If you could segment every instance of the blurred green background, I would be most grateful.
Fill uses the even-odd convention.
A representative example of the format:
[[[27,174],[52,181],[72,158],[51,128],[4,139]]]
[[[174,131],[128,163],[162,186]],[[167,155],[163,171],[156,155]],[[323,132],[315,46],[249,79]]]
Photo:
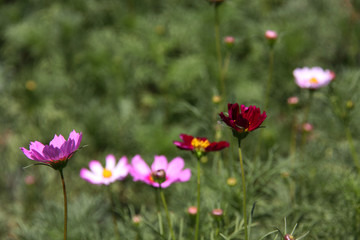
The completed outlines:
[[[166,155],[169,160],[179,155],[185,158],[187,168],[195,169],[195,159],[189,154],[176,149],[172,142],[179,139],[180,133],[207,137],[213,141],[218,120],[217,113],[227,110],[225,102],[263,106],[269,67],[269,48],[263,33],[269,29],[277,31],[279,36],[274,49],[273,85],[264,128],[253,133],[243,142],[249,197],[249,210],[255,201],[253,240],[277,228],[283,229],[286,216],[289,231],[297,222],[299,226],[294,235],[310,231],[307,239],[357,239],[360,234],[360,178],[354,164],[342,122],[334,110],[332,103],[337,103],[341,112],[349,114],[349,125],[356,149],[359,150],[358,100],[360,69],[360,0],[257,0],[253,1],[227,0],[218,7],[220,19],[220,37],[234,36],[236,40],[230,52],[230,62],[226,78],[227,97],[219,107],[211,99],[219,94],[218,67],[215,46],[214,23],[214,7],[205,0],[152,0],[96,0],[48,1],[38,0],[20,1],[2,0],[0,4],[0,176],[0,239],[62,239],[62,193],[58,173],[48,168],[40,167],[22,168],[32,163],[19,149],[36,140],[47,143],[58,133],[66,138],[73,129],[83,133],[82,145],[88,145],[71,159],[65,172],[69,196],[69,239],[115,239],[108,210],[109,203],[104,187],[94,186],[79,178],[79,172],[92,158],[104,162],[106,154],[112,153],[118,158],[124,155],[130,160],[136,154],[140,154],[151,164],[154,155]],[[233,146],[222,155],[222,161],[212,161],[212,154],[204,165],[203,182],[203,217],[201,226],[204,239],[210,239],[214,226],[207,212],[216,207],[225,208],[226,216],[223,231],[227,237],[232,231],[234,222],[241,214],[241,197],[236,145],[228,129],[222,127],[222,140],[228,140]],[[128,180],[114,184],[113,191],[118,202],[119,227],[125,239],[135,239],[138,230],[143,239],[158,239],[155,231],[146,224],[137,227],[132,224],[131,217],[135,214],[146,216],[149,222],[156,227],[155,197],[151,187]],[[295,160],[289,155],[291,129],[294,116],[301,122],[307,92],[297,87],[292,76],[293,69],[305,66],[318,66],[335,71],[337,77],[329,86],[315,92],[310,111],[309,121],[314,127],[306,146]],[[189,183],[175,184],[168,189],[169,208],[185,222],[184,239],[190,238],[192,228],[186,214],[186,207],[195,204],[195,170]],[[298,96],[301,103],[299,109],[291,109],[286,102],[289,96]],[[239,181],[234,188],[225,184],[228,177],[234,177]],[[347,101],[352,101],[355,107],[350,111],[345,110]],[[255,151],[260,138],[262,144],[261,153]],[[229,50],[221,43],[222,56]]]

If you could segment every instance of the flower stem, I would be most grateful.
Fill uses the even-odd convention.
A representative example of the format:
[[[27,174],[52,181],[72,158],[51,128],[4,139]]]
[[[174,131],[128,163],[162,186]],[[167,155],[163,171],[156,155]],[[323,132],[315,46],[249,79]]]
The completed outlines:
[[[200,158],[198,158],[197,163],[197,212],[196,216],[195,233],[195,238],[193,239],[197,240],[198,239],[199,227],[200,209],[200,182],[201,184],[200,177]]]
[[[315,90],[311,89],[309,91],[309,97],[305,111],[304,115],[303,124],[308,122],[308,120],[310,109],[311,103],[313,96],[314,91]],[[302,130],[301,148],[303,148],[305,144],[306,140],[306,135],[307,135],[306,131]]]
[[[162,189],[160,189],[160,194],[164,207],[168,223],[170,230],[172,240],[175,240],[175,236],[173,230],[171,220],[167,206],[164,194]]]
[[[67,202],[66,187],[65,183],[62,169],[59,170],[62,184],[64,200],[64,240],[68,239],[67,238]]]
[[[220,25],[219,15],[219,11],[217,6],[215,4],[214,8],[215,12],[215,21],[214,25],[215,33],[215,40],[217,57],[219,70],[219,84],[221,99],[222,99],[221,102],[226,99],[225,92],[225,76],[223,67],[221,50],[220,45],[220,29],[219,25]]]
[[[247,222],[246,205],[246,191],[245,174],[243,164],[241,146],[241,141],[242,140],[238,139],[238,146],[239,156],[241,171],[242,179],[243,197],[243,212],[244,226],[245,236],[245,240],[248,240],[248,233]]]
[[[107,190],[110,201],[111,207],[110,205],[110,210],[112,215],[113,225],[115,234],[118,236],[118,239],[122,239],[120,237],[120,233],[117,226],[116,216],[114,211],[115,207],[115,204],[113,199],[112,194],[110,187],[111,186],[107,186]]]
[[[347,126],[345,127],[346,135],[348,141],[352,156],[354,163],[358,171],[360,172],[360,165],[358,156],[355,148],[354,145],[351,133],[349,126]]]

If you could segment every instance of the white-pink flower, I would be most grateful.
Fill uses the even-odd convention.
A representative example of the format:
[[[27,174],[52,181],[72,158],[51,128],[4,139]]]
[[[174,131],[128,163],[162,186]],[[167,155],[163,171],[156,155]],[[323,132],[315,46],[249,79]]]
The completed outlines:
[[[175,182],[185,182],[190,180],[191,174],[190,169],[184,169],[184,160],[179,157],[174,158],[171,162],[168,162],[165,156],[155,156],[155,159],[150,168],[146,163],[139,155],[135,155],[131,162],[131,168],[130,173],[132,176],[134,181],[141,181],[154,187],[160,187],[159,181],[155,178],[159,172],[165,178],[161,181],[161,188],[165,188],[169,186]]]
[[[80,177],[89,182],[93,184],[99,184],[97,185],[103,184],[108,185],[113,182],[124,179],[128,175],[130,168],[130,166],[127,161],[127,157],[122,157],[116,165],[116,159],[114,155],[107,155],[106,158],[106,164],[104,169],[99,161],[95,160],[90,161],[89,166],[90,170],[86,169],[87,168],[82,168],[80,172]]]
[[[322,68],[318,67],[313,67],[311,68],[305,67],[303,68],[296,68],[293,72],[293,76],[294,74],[296,84],[301,88],[315,89],[328,85],[335,77],[335,73],[328,69],[324,70]]]

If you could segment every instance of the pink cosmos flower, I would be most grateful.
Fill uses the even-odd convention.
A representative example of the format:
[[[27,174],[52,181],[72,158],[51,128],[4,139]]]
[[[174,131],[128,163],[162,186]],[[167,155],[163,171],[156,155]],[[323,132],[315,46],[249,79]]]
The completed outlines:
[[[130,166],[127,161],[127,157],[122,157],[116,165],[116,160],[115,156],[110,154],[106,156],[106,164],[104,169],[100,162],[96,160],[91,160],[89,164],[90,172],[87,168],[82,168],[80,172],[80,177],[89,182],[93,184],[97,184],[98,185],[103,184],[108,185],[113,182],[124,179],[127,176],[130,169]]]
[[[66,165],[68,161],[72,156],[78,149],[80,145],[82,138],[82,133],[77,133],[74,129],[69,135],[68,141],[61,135],[55,135],[53,139],[49,144],[50,145],[45,145],[40,142],[36,141],[30,143],[29,150],[28,150],[23,147],[20,148],[26,156],[30,159],[41,163],[42,164],[47,165],[51,167],[56,170],[62,170]]]
[[[185,182],[190,180],[191,174],[190,169],[184,169],[184,160],[179,157],[174,158],[169,164],[165,156],[155,156],[155,159],[150,168],[146,163],[139,155],[135,155],[131,162],[132,167],[131,168],[130,173],[132,176],[134,181],[141,181],[158,188],[158,187],[165,188],[169,186],[175,182]]]
[[[298,68],[293,71],[293,76],[294,74],[296,84],[301,88],[316,89],[328,85],[335,77],[335,73],[327,69],[325,70],[319,67],[307,68],[309,67],[306,67],[302,68]]]

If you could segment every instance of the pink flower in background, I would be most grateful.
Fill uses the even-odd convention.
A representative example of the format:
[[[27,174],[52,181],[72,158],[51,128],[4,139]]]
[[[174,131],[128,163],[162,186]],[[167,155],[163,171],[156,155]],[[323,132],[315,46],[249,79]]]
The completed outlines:
[[[113,182],[124,179],[128,175],[130,168],[130,166],[127,161],[127,157],[122,157],[116,165],[116,159],[114,155],[108,155],[106,158],[106,164],[104,169],[100,162],[96,160],[91,160],[89,164],[90,172],[87,168],[82,168],[80,172],[80,177],[89,182],[93,184],[99,184],[97,185],[103,184],[108,185]]]
[[[131,168],[130,173],[132,176],[134,181],[141,181],[154,187],[158,187],[165,188],[169,186],[175,182],[185,182],[190,180],[191,174],[190,169],[184,169],[184,160],[179,157],[174,158],[171,162],[168,162],[165,156],[155,156],[155,159],[150,168],[146,163],[139,155],[135,155],[131,162]]]
[[[306,67],[302,68],[298,68],[293,71],[293,76],[294,74],[296,84],[301,88],[315,89],[328,85],[335,77],[335,73],[327,69],[328,70],[323,70],[323,69],[319,67],[307,68],[309,67]]]
[[[291,96],[293,97],[289,97],[287,100],[288,104],[291,105],[297,105],[299,102],[299,98],[295,96]]]
[[[270,40],[272,40],[277,39],[277,33],[275,31],[271,30],[267,30],[265,33],[265,37]]]
[[[53,139],[49,144],[50,145],[45,145],[40,142],[36,141],[30,143],[29,150],[28,150],[23,147],[20,148],[26,156],[30,159],[41,163],[45,165],[49,165],[51,167],[56,170],[61,170],[66,166],[67,162],[78,149],[80,145],[82,138],[82,133],[77,133],[74,129],[69,135],[68,141],[61,135],[55,135]]]

